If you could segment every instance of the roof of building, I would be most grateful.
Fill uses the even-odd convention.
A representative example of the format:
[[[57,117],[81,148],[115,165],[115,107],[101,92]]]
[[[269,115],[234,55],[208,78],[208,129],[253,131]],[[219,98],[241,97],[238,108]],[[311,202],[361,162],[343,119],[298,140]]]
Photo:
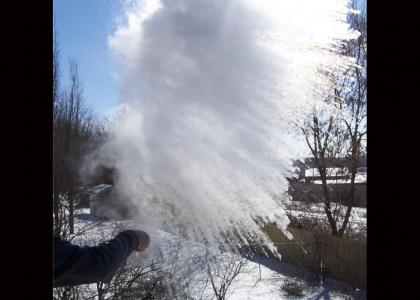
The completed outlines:
[[[113,185],[105,184],[101,184],[89,188],[87,192],[91,194],[95,194],[96,195],[109,190],[112,189]]]

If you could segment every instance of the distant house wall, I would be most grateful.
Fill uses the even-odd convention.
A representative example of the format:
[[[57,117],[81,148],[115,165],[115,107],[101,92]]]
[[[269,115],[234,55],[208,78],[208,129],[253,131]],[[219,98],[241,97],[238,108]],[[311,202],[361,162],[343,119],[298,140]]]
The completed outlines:
[[[315,180],[319,180],[320,176],[306,176],[305,171],[316,167],[316,164],[313,158],[307,158],[302,161],[298,160],[294,161],[293,165],[298,168],[296,170],[297,178],[289,178],[289,188],[288,192],[294,201],[310,202],[321,202],[323,197],[323,189],[322,184],[314,184]],[[327,185],[331,190],[332,202],[339,201],[345,204],[347,200],[344,198],[348,197],[350,190],[350,184],[346,183],[332,183]],[[367,207],[367,182],[359,182],[355,184],[354,207]],[[346,168],[349,164],[349,160],[342,158],[336,158],[334,159],[327,159],[325,162],[326,167],[331,168]],[[367,161],[365,157],[361,157],[357,163],[357,167],[367,169]],[[337,179],[341,176],[333,176],[329,179]],[[347,176],[342,176],[341,180]]]
[[[113,186],[109,185],[101,191],[89,194],[89,199],[91,214],[92,215],[98,218],[107,219],[126,219],[131,217],[135,214],[136,210],[134,206],[128,201],[121,199],[118,194],[113,188]]]
[[[89,193],[88,198],[89,196],[90,211],[91,215],[92,215],[99,218],[108,218],[108,213],[106,212],[110,209],[108,207],[110,204],[110,196],[112,188],[112,186],[107,186],[107,187],[100,191],[93,191]]]
[[[117,172],[115,168],[111,168],[100,165],[93,170],[91,174],[88,175],[85,179],[85,183],[89,185],[98,185],[103,184],[114,185],[117,180],[118,174],[117,176]]]
[[[89,198],[89,194],[88,193],[84,193],[82,192],[80,196],[80,198],[76,205],[77,208],[89,208],[90,206]]]
[[[308,183],[296,181],[289,181],[289,194],[293,200],[312,203],[315,202],[315,203],[322,202],[323,196],[323,186],[320,184]],[[330,184],[327,186],[331,188],[331,198],[333,202],[340,201],[344,204],[346,203],[345,197],[349,195],[350,191],[350,184]],[[367,207],[367,183],[355,183],[354,207]]]
[[[325,162],[325,167],[335,167],[339,168],[348,166],[350,162],[348,159],[344,158],[327,158],[323,161]],[[307,158],[302,161],[301,160],[297,160],[293,162],[293,165],[299,168],[304,171],[304,170],[317,167],[317,165],[314,159],[312,158]],[[358,160],[357,167],[367,167],[367,159],[366,157],[362,157]]]

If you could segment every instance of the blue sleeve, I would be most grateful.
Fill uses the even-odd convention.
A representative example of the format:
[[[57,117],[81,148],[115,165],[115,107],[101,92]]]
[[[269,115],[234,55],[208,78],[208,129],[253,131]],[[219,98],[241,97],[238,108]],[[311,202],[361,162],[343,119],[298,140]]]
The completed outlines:
[[[93,247],[81,247],[72,244],[59,238],[54,237],[54,287],[70,286],[75,285],[99,282],[109,282],[120,266],[122,266],[126,259],[138,246],[138,241],[136,233],[127,230],[120,233],[113,239],[103,244]]]

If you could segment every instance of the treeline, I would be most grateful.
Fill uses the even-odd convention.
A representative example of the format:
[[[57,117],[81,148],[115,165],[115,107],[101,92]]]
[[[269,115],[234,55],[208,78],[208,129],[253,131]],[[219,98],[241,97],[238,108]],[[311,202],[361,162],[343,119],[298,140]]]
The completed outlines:
[[[85,156],[98,147],[105,136],[105,132],[94,112],[86,103],[83,93],[83,89],[78,70],[77,62],[73,59],[69,59],[69,81],[64,87],[61,83],[61,73],[59,61],[59,49],[56,35],[54,35],[53,50],[53,202],[54,234],[65,238],[70,234],[74,234],[74,213],[76,205],[84,189],[79,171]]]

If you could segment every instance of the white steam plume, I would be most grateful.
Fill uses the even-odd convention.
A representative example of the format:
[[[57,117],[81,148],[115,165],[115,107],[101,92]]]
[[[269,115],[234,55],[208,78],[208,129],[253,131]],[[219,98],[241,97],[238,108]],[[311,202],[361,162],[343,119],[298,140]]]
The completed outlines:
[[[212,240],[219,238],[219,234],[235,227],[241,231],[243,237],[249,235],[265,239],[253,217],[269,218],[285,231],[289,220],[274,198],[287,190],[286,176],[291,168],[291,161],[301,155],[302,145],[290,124],[300,120],[313,101],[321,97],[329,85],[321,72],[348,63],[333,52],[341,40],[354,37],[345,21],[347,1],[320,0],[316,1],[292,0],[288,1],[204,0],[128,1],[122,11],[123,21],[109,39],[109,47],[120,65],[122,110],[110,139],[100,151],[103,161],[112,162],[120,174],[117,189],[138,207],[141,221],[159,227],[166,226],[191,238]]]

